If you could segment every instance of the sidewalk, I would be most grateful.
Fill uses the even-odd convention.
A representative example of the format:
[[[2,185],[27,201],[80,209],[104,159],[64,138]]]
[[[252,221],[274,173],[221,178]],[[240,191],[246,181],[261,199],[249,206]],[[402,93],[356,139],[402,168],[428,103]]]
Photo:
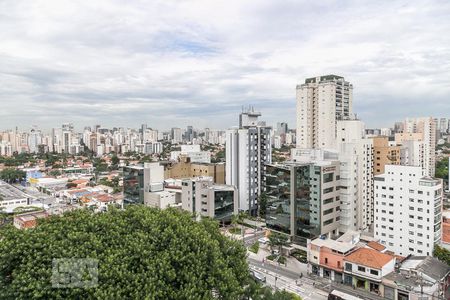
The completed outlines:
[[[248,256],[251,258],[262,262],[264,258],[265,263],[275,266],[277,266],[282,269],[297,273],[299,277],[302,272],[304,277],[305,276],[307,272],[307,265],[301,263],[296,259],[292,257],[286,257],[286,265],[276,263],[265,258],[271,254],[269,250],[267,245],[261,245],[259,250],[257,254],[254,253],[250,251],[248,251]]]
[[[330,292],[334,289],[359,297],[363,299],[374,300],[381,300],[385,298],[372,293],[366,290],[358,288],[354,289],[353,287],[335,282],[330,282],[330,280],[317,276],[309,274],[307,277],[313,280],[316,284],[315,283],[316,288],[320,289],[324,291]]]

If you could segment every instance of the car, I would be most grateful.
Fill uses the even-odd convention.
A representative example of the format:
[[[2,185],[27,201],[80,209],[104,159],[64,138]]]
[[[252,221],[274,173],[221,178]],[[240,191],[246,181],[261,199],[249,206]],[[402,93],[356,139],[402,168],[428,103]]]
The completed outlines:
[[[264,283],[266,282],[266,277],[262,274],[258,272],[254,271],[252,271],[252,277],[257,281]]]
[[[259,238],[258,241],[259,243],[264,244],[268,243],[269,241],[269,239],[265,237],[261,237],[263,238]]]

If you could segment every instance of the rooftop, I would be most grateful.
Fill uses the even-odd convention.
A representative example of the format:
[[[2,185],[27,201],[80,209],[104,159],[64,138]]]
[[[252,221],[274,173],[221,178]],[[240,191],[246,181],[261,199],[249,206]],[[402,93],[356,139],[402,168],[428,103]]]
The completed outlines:
[[[395,259],[393,256],[379,252],[379,251],[369,248],[360,248],[355,251],[344,258],[345,261],[356,263],[360,265],[369,267],[371,268],[380,269],[392,260]]]
[[[28,197],[28,196],[17,188],[2,181],[0,181],[0,201],[7,201],[17,199],[23,199]]]
[[[366,245],[369,247],[378,251],[382,251],[386,249],[387,248],[383,245],[377,242],[371,241]]]
[[[330,249],[335,250],[344,254],[353,249],[356,245],[354,244],[349,243],[345,242],[340,242],[335,240],[329,239],[322,239],[318,238],[312,241],[311,240],[311,244],[319,247],[326,247]]]
[[[435,280],[440,280],[446,276],[450,272],[450,268],[447,264],[442,262],[435,258],[428,256],[411,256],[404,260],[401,265],[400,270],[416,270],[426,275]]]

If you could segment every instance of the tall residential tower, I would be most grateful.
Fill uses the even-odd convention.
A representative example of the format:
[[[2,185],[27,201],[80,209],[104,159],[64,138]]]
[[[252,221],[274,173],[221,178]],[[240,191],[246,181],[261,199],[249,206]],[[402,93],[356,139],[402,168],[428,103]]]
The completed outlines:
[[[297,86],[297,148],[336,148],[336,124],[338,120],[344,120],[352,118],[352,94],[353,86],[342,77],[334,75],[328,75],[305,79],[305,83]]]

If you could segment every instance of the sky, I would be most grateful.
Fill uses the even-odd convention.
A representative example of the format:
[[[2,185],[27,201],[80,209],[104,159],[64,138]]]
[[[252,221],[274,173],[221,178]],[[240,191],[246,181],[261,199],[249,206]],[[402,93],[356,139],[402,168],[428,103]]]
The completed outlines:
[[[46,130],[71,121],[78,128],[88,125],[100,124],[105,127],[137,127],[143,123],[158,129],[190,125],[220,129],[236,126],[242,106],[253,105],[270,125],[283,120],[295,129],[295,87],[307,78],[327,74],[342,75],[354,85],[354,110],[367,127],[389,127],[394,122],[409,116],[450,117],[450,0],[369,1],[355,0],[348,1],[210,0],[146,0],[89,0],[71,1],[61,0],[0,0],[0,130],[17,126],[26,129],[35,124]]]

